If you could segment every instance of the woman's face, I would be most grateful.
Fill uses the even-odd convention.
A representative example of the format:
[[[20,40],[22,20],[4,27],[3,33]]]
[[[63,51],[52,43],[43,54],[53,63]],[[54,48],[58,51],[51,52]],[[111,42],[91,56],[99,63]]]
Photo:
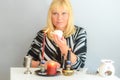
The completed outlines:
[[[62,8],[57,9],[53,9],[52,12],[51,16],[52,22],[55,28],[56,29],[64,31],[65,27],[66,28],[68,21],[69,15],[67,10],[61,7]]]

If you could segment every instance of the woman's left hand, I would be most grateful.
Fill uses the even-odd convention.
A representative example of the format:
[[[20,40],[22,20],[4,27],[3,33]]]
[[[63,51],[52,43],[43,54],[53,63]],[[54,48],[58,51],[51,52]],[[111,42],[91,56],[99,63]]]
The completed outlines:
[[[66,57],[69,49],[70,51],[70,49],[67,45],[66,39],[63,37],[61,39],[56,35],[54,33],[53,38],[54,41],[60,49],[61,50],[61,54],[65,56],[64,57],[65,61],[67,57]],[[76,62],[77,58],[77,56],[71,52],[71,62],[74,64]]]
[[[64,37],[60,38],[59,37],[58,35],[54,34],[53,35],[53,39],[54,41],[60,49],[62,54],[65,55],[67,54],[69,47],[67,46],[66,39]]]

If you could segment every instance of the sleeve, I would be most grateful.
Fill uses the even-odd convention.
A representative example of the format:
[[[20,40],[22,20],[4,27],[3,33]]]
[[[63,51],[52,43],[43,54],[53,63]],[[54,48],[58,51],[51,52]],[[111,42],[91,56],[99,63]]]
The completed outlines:
[[[72,64],[73,69],[76,69],[83,68],[85,64],[86,59],[87,47],[87,34],[84,28],[80,28],[76,29],[75,37],[76,35],[75,40],[75,44],[73,50],[73,52],[77,55],[77,59],[76,63]]]
[[[34,59],[32,60],[39,61],[37,60],[41,61],[40,60],[41,55],[40,55],[42,51],[42,45],[43,39],[43,35],[42,31],[39,31],[37,34],[37,35],[32,42],[32,43],[29,50],[28,51],[27,55],[29,55]]]

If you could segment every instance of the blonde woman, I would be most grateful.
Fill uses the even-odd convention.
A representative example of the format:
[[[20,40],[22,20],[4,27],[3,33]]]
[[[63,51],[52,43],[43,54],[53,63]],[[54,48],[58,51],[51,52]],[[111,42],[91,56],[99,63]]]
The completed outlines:
[[[72,8],[69,0],[53,0],[50,6],[48,13],[47,22],[46,27],[38,32],[36,37],[34,39],[31,45],[30,50],[29,50],[27,55],[29,55],[33,57],[32,63],[32,67],[38,67],[42,58],[42,48],[44,36],[44,32],[46,32],[45,42],[44,53],[44,58],[46,62],[51,60],[54,61],[60,66],[63,58],[62,59],[62,55],[64,55],[64,59],[66,59],[67,55],[69,49],[71,49],[71,64],[73,69],[83,68],[85,64],[87,48],[86,42],[87,44],[86,31],[82,28],[74,25],[73,21],[73,17]],[[55,30],[61,30],[63,33],[63,37],[60,39],[58,35],[54,34],[50,34]]]

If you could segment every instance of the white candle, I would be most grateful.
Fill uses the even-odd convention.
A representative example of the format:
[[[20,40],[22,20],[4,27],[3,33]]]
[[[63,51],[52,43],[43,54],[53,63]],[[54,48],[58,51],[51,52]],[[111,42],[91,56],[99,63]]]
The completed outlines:
[[[52,33],[58,35],[59,38],[61,39],[63,35],[63,31],[59,30],[56,30]]]

